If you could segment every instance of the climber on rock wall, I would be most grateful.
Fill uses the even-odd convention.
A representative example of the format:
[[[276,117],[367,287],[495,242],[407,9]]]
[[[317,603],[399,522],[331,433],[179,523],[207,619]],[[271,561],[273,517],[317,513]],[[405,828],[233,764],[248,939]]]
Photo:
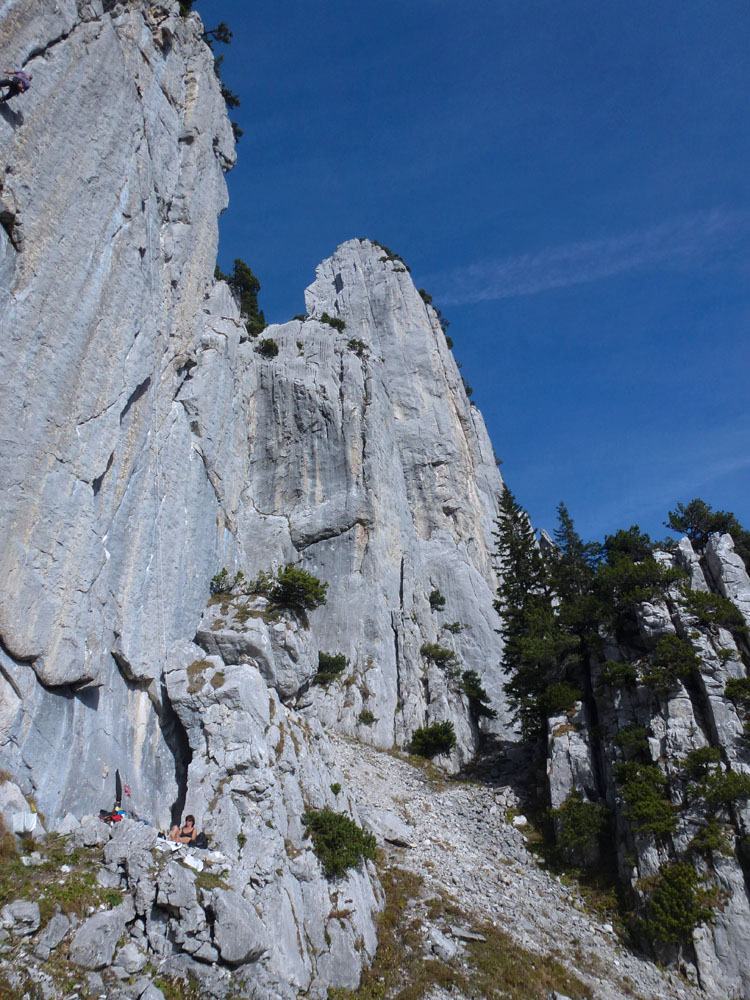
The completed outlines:
[[[19,94],[23,93],[29,89],[31,85],[32,75],[27,73],[23,70],[3,70],[4,73],[8,74],[8,79],[0,80],[0,88],[7,88],[8,92],[0,99],[0,103],[4,103],[8,101]]]

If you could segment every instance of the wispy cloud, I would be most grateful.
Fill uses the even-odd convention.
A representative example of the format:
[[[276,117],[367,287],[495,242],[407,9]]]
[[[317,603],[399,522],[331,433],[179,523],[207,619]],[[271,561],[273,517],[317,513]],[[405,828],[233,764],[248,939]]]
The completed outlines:
[[[717,261],[736,252],[739,243],[750,231],[750,212],[718,209],[662,223],[653,227],[613,237],[545,248],[537,252],[487,261],[459,268],[439,275],[441,304],[462,304],[515,297],[591,282],[634,270],[664,266],[688,267]],[[437,287],[438,279],[434,277],[431,283]]]

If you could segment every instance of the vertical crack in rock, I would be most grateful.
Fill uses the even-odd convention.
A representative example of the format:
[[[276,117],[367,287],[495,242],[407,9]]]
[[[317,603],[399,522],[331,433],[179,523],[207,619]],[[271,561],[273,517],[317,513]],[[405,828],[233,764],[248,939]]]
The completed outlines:
[[[396,621],[396,611],[391,614],[391,623],[394,640],[395,663],[396,673],[396,680],[397,710],[402,707],[401,671],[399,644],[399,633]]]

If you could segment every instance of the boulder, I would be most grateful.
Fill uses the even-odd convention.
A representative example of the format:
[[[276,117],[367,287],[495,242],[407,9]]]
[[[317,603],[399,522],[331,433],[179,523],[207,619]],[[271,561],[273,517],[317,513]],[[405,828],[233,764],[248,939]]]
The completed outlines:
[[[71,928],[71,923],[70,919],[67,915],[57,912],[49,921],[39,936],[35,954],[39,958],[45,960],[54,949],[57,948]]]
[[[12,934],[18,936],[27,936],[33,934],[38,928],[40,924],[40,913],[38,904],[32,901],[22,900],[16,900],[3,906],[0,912],[0,924]]]
[[[389,810],[372,808],[368,810],[362,817],[363,826],[372,833],[378,840],[387,842],[398,846],[410,848],[414,847],[413,832],[396,814]]]
[[[116,963],[125,970],[128,975],[134,975],[141,971],[147,963],[147,957],[133,942],[127,942],[118,952],[116,956]]]
[[[71,943],[69,958],[75,964],[91,970],[98,970],[112,964],[117,945],[126,928],[127,923],[135,917],[135,911],[132,901],[129,897],[124,903],[110,910],[97,913],[84,922],[77,931]]]

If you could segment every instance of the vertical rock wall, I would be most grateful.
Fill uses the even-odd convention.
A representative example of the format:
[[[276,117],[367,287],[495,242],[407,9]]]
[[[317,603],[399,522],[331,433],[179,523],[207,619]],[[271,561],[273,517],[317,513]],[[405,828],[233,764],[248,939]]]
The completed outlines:
[[[175,3],[11,2],[0,13],[6,61],[25,66],[35,77],[31,91],[0,109],[0,132],[6,167],[0,182],[0,272],[2,276],[1,407],[0,505],[4,534],[1,553],[0,634],[2,665],[3,757],[52,820],[66,809],[109,803],[113,767],[120,765],[131,777],[140,807],[164,820],[179,793],[174,718],[162,699],[161,668],[169,643],[191,629],[205,599],[205,578],[214,566],[218,530],[215,497],[201,460],[194,455],[185,410],[176,400],[188,355],[211,335],[205,314],[217,247],[217,214],[227,205],[223,173],[234,161],[233,138],[198,17],[181,18]]]

